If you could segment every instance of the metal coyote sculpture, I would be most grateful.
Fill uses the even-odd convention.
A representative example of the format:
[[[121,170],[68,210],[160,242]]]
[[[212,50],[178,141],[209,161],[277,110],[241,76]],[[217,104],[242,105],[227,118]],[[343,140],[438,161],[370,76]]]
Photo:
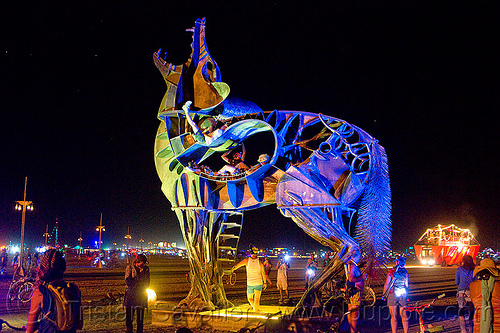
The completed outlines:
[[[244,211],[275,203],[284,216],[289,217],[309,235],[338,254],[303,296],[297,307],[333,275],[339,273],[354,251],[359,250],[374,263],[389,250],[391,235],[391,197],[386,152],[374,138],[361,129],[343,120],[321,114],[282,110],[264,111],[252,102],[229,97],[229,86],[221,80],[220,69],[208,51],[205,39],[205,19],[197,19],[193,30],[192,54],[185,64],[177,66],[168,63],[160,48],[153,58],[167,85],[167,90],[159,108],[158,117],[161,121],[155,139],[155,165],[162,184],[162,191],[170,202],[178,218],[189,258],[190,266],[191,290],[178,306],[209,309],[231,307],[225,293],[222,280],[224,261],[235,261]],[[264,218],[261,223],[272,223]]]

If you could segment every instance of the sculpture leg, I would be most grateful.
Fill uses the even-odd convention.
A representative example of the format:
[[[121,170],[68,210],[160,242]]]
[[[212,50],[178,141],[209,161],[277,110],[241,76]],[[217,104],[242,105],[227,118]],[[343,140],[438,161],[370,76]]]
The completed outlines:
[[[224,217],[222,213],[209,212],[205,210],[186,210],[176,210],[178,216],[188,255],[190,264],[191,288],[188,296],[179,303],[178,307],[186,307],[190,309],[208,309],[225,308],[233,305],[227,300],[223,285],[222,276],[223,272],[218,260],[217,247],[217,238],[220,232],[220,219]]]
[[[309,235],[324,245],[329,247],[337,253],[332,265],[327,268],[308,288],[295,308],[294,312],[304,305],[304,301],[310,297],[313,297],[318,290],[335,275],[339,273],[343,268],[343,264],[350,260],[351,255],[354,250],[359,250],[359,245],[345,230],[342,220],[342,208],[339,206],[324,208],[316,208],[313,206],[304,205],[300,207],[281,209],[281,211],[285,216],[290,217]],[[288,206],[301,204],[300,200],[288,191],[285,198],[280,198],[284,204]]]
[[[304,302],[310,297],[314,296],[324,284],[337,275],[341,272],[344,267],[344,262],[336,256],[330,265],[326,267],[325,271],[315,280],[310,285],[297,304],[294,309],[292,315],[296,314],[298,310],[304,306]]]

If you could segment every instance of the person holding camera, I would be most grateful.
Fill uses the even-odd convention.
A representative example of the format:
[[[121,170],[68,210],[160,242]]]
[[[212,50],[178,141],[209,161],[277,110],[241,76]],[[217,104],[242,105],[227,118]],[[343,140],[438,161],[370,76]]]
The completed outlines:
[[[287,279],[289,267],[288,263],[283,256],[280,256],[276,267],[277,271],[277,289],[279,290],[280,294],[279,304],[282,305],[284,302],[283,294],[285,294],[285,300],[289,300],[288,286]]]
[[[149,270],[147,257],[143,254],[138,254],[132,264],[126,267],[125,277],[126,289],[123,305],[126,311],[126,333],[133,333],[133,323],[134,313],[137,313],[137,333],[143,333],[144,312],[148,305],[147,289],[150,284],[150,270]]]

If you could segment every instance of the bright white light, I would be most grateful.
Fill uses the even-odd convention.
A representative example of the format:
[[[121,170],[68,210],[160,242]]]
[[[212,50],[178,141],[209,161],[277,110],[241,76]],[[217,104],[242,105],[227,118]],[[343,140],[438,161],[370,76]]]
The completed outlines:
[[[146,290],[148,297],[148,302],[156,302],[157,300],[157,296],[154,290],[150,289],[148,289]]]
[[[400,288],[396,287],[395,291],[395,295],[396,297],[400,297],[406,295],[406,288]]]
[[[10,253],[15,254],[16,252],[20,252],[20,247],[18,246],[14,246],[10,247]]]
[[[41,254],[45,253],[47,249],[48,248],[44,246],[40,246],[40,247],[35,248],[36,251]]]
[[[274,316],[270,317],[263,315],[256,314],[250,313],[234,313],[226,312],[218,314],[212,312],[211,315],[213,316],[217,315],[219,317],[226,317],[239,318],[253,318],[257,319],[274,320],[278,320],[281,318],[278,316]]]
[[[427,262],[427,264],[431,266],[435,264],[435,260],[431,259],[430,258]]]
[[[309,269],[308,268],[307,273],[309,276],[314,276],[315,274],[315,270],[311,269]]]
[[[289,255],[285,255],[284,259],[287,263],[290,259],[290,256]]]
[[[422,265],[427,265],[427,260],[426,259],[422,259],[421,262]]]

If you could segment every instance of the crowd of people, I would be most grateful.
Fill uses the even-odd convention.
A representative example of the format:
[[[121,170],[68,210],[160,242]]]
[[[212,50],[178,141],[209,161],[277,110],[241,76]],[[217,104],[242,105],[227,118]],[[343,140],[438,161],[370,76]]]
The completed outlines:
[[[464,255],[460,267],[457,268],[456,275],[458,314],[461,333],[479,333],[500,331],[500,321],[493,319],[500,318],[500,273],[492,259],[486,258],[481,261],[480,265],[476,266],[473,258],[469,255]],[[410,276],[406,268],[406,257],[399,257],[394,261],[395,265],[388,272],[383,290],[383,298],[387,303],[389,309],[391,329],[393,333],[397,332],[399,316],[400,317],[404,333],[409,333],[408,300]],[[253,251],[251,257],[243,260],[232,268],[232,272],[243,266],[247,268],[247,294],[249,303],[254,311],[259,311],[261,294],[271,282],[269,273],[272,267],[271,259],[267,257],[262,263],[258,258],[257,251]],[[347,316],[350,333],[358,332],[357,322],[359,317],[360,303],[360,293],[363,289],[366,275],[362,275],[358,265],[361,259],[360,251],[354,251],[349,262],[345,263],[347,302],[349,312]],[[276,285],[280,293],[279,305],[284,304],[282,300],[289,299],[287,276],[290,266],[283,256],[279,256],[277,265],[275,266],[277,279]],[[306,289],[311,285],[319,267],[318,261],[313,253],[306,262],[305,285]],[[329,256],[325,256],[323,268],[329,264]]]
[[[458,315],[461,333],[489,333],[500,330],[500,304],[500,273],[492,259],[486,257],[477,266],[470,255],[464,255],[456,273]],[[57,304],[54,300],[64,294],[73,308],[69,311],[75,318],[65,319],[70,326],[65,327],[65,332],[75,332],[83,327],[83,317],[80,312],[81,296],[78,286],[64,281],[63,276],[66,269],[66,262],[62,253],[55,249],[49,249],[37,261],[36,275],[37,280],[28,315],[27,332],[49,332],[60,329],[57,314]],[[276,269],[276,285],[280,295],[279,304],[289,304],[288,277],[290,262],[282,255],[277,257],[278,262],[274,266],[269,256],[260,261],[257,248],[252,248],[250,257],[244,259],[231,268],[231,273],[244,266],[246,270],[247,298],[252,310],[256,312],[260,311],[260,303],[262,292],[272,284],[270,271]],[[125,270],[125,283],[126,289],[123,304],[126,316],[125,324],[127,333],[133,332],[133,322],[136,317],[136,332],[143,332],[144,322],[144,312],[148,305],[146,290],[150,283],[150,274],[147,257],[143,254],[138,254],[135,259]],[[389,271],[384,285],[383,296],[387,303],[391,317],[391,331],[397,333],[398,317],[401,317],[403,332],[409,333],[409,322],[407,312],[410,275],[406,268],[406,259],[400,256]],[[349,260],[345,263],[347,300],[349,314],[347,318],[350,332],[358,332],[357,324],[360,307],[360,293],[363,289],[366,276],[362,274],[358,265],[361,260],[361,253],[355,250]],[[315,256],[311,255],[306,264],[306,270],[317,270],[319,265]],[[8,257],[2,253],[0,257],[2,266],[6,265]],[[306,276],[306,288],[313,282]],[[324,266],[328,265],[329,256],[326,256]]]
[[[27,333],[36,332],[40,333],[59,332],[66,332],[71,333],[83,329],[83,310],[81,306],[81,293],[77,285],[64,281],[64,274],[66,267],[66,260],[62,251],[52,248],[37,256],[34,261],[36,278],[30,302],[30,308],[28,314],[27,324],[25,328]],[[125,314],[125,325],[127,333],[132,333],[134,317],[136,318],[136,333],[142,333],[144,325],[144,312],[148,305],[148,297],[146,291],[150,283],[150,275],[147,257],[143,254],[138,254],[130,265],[125,266],[125,293],[123,303]],[[8,256],[6,251],[1,251],[0,256],[0,267],[4,270],[7,266]],[[11,263],[16,273],[19,269],[19,253],[15,253]],[[24,278],[13,273],[13,280]]]
[[[476,266],[473,258],[469,255],[464,255],[456,272],[455,282],[457,286],[457,297],[459,325],[461,333],[491,333],[500,330],[500,284],[500,273],[494,261],[490,258],[481,259],[480,265]],[[404,333],[408,333],[409,329],[408,318],[406,311],[409,280],[409,274],[405,268],[406,260],[398,257],[396,264],[389,272],[384,287],[384,296],[390,309],[391,319],[391,328],[393,333],[397,332],[398,312],[401,317]]]

